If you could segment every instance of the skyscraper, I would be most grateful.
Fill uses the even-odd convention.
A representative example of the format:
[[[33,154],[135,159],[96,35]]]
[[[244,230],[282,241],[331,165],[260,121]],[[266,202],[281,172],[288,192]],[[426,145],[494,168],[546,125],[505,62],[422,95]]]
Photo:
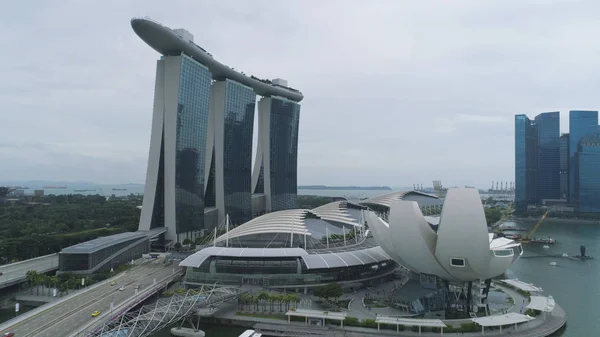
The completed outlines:
[[[575,178],[576,171],[575,168],[576,162],[574,158],[578,148],[579,141],[585,136],[594,133],[598,130],[598,112],[594,111],[572,110],[569,114],[569,203],[576,205],[577,203],[577,196],[575,192],[576,187]]]
[[[158,227],[172,227],[176,235],[193,232],[203,228],[204,216],[204,175],[205,143],[208,121],[211,74],[207,68],[186,55],[163,57],[157,64],[152,132],[144,199],[139,229],[150,229]]]
[[[534,123],[524,114],[515,115],[515,208],[518,212],[527,210],[527,206],[536,203],[537,195],[537,189],[536,185],[537,175],[537,130]]]
[[[265,157],[269,159],[265,175],[269,181],[256,200],[268,199],[269,211],[296,207],[297,181],[297,154],[299,103],[303,98],[302,93],[289,87],[284,80],[265,80],[246,75],[218,62],[210,53],[194,43],[192,34],[182,29],[171,29],[149,19],[132,19],[132,28],[143,41],[163,55],[157,66],[152,132],[144,198],[139,228],[145,230],[166,226],[166,240],[182,242],[186,237],[192,239],[203,230],[213,228],[228,215],[234,225],[250,220],[252,214],[266,210],[254,210],[251,163],[253,125],[256,95],[262,95],[259,117],[268,128],[259,128],[258,139],[269,139]]]
[[[207,181],[206,199],[210,206],[217,206],[219,222],[228,214],[232,223],[238,225],[252,219],[251,175],[252,171],[252,147],[254,119],[256,96],[252,88],[231,80],[227,79],[222,81],[215,81],[212,87],[210,125],[207,142],[207,155],[205,176]]]
[[[600,175],[599,171],[600,163],[600,132],[596,131],[581,138],[578,144],[578,149],[575,155],[575,195],[577,200],[576,209],[579,212],[600,212]]]
[[[560,144],[559,140],[560,134],[560,112],[548,112],[539,114],[535,118],[535,123],[537,131],[537,162],[537,200],[540,202],[545,199],[560,199]]]
[[[559,140],[560,160],[560,199],[566,200],[569,193],[569,174],[568,176],[569,168],[568,166],[569,162],[569,133],[561,135]]]
[[[253,193],[265,195],[267,212],[296,208],[297,186],[297,151],[300,107],[297,103],[281,97],[264,97],[259,102],[259,138],[252,182]]]

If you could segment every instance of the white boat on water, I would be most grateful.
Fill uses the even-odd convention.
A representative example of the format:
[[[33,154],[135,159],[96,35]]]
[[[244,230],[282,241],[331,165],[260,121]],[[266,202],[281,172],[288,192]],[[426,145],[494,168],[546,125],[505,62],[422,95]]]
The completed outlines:
[[[553,261],[548,264],[551,266],[557,266],[557,263]]]
[[[547,245],[543,245],[542,248],[544,249],[548,249],[551,248]]]

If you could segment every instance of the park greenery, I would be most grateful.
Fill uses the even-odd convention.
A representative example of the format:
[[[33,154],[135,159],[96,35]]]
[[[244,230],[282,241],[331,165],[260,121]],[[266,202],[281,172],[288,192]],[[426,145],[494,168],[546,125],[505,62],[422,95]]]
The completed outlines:
[[[504,214],[502,209],[501,208],[493,207],[484,208],[486,220],[488,225],[492,225],[501,220]]]
[[[57,275],[49,275],[32,270],[26,273],[26,282],[32,295],[35,290],[36,295],[49,296],[53,296],[52,289],[57,289],[57,296],[61,296],[67,293],[71,290],[75,290],[92,285],[105,280],[116,274],[126,270],[132,266],[126,264],[118,267],[112,272],[98,273],[86,276],[78,275],[69,273],[65,273]],[[84,285],[82,285],[82,277],[84,280]]]
[[[323,298],[327,300],[334,299],[332,300],[337,301],[339,297],[341,297],[344,293],[341,285],[337,283],[330,283],[326,285],[321,287],[316,288],[313,293],[315,296],[319,298]]]
[[[255,295],[248,293],[243,293],[238,296],[238,310],[242,311],[267,312],[273,312],[277,311],[282,312],[290,310],[295,310],[297,303],[301,300],[297,294],[292,294],[270,293],[263,290]]]
[[[124,232],[137,230],[140,211],[135,207],[141,204],[142,197],[133,195],[121,198],[113,197],[108,198],[98,195],[50,195],[46,196],[25,198],[14,203],[0,201],[0,265],[58,252],[63,248],[100,237]]]

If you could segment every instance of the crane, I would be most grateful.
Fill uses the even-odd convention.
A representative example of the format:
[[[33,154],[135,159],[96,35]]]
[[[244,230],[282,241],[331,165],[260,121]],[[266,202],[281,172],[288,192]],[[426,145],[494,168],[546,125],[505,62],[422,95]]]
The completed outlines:
[[[549,211],[550,210],[546,211],[540,219],[528,234],[521,239],[522,242],[529,242],[531,237],[533,236],[545,218],[549,212]]]

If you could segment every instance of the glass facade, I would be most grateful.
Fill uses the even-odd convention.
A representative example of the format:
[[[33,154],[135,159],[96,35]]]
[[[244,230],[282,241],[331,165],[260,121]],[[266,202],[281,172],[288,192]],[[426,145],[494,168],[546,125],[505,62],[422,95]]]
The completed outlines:
[[[152,215],[150,228],[165,227],[164,214],[164,207],[165,203],[164,196],[164,125],[163,127],[163,131],[161,135],[161,145],[160,152],[159,165],[154,203],[152,211]]]
[[[594,212],[600,212],[600,176],[599,172],[600,162],[600,132],[596,132],[592,134],[582,137],[578,145],[578,150],[575,154],[575,167],[576,171],[575,180],[575,189],[578,202],[576,209],[579,212],[589,213]]]
[[[544,199],[560,199],[560,145],[559,141],[560,133],[560,112],[548,112],[542,113],[535,117],[535,123],[537,131],[538,162],[537,165],[537,199],[539,203]]]
[[[521,114],[515,116],[515,209],[518,211],[525,211],[528,205],[535,203],[536,196],[537,156],[537,131],[535,125],[526,115]]]
[[[85,272],[97,266],[101,263],[106,263],[97,269],[98,272],[107,271],[120,265],[139,258],[150,251],[150,244],[148,238],[136,238],[89,253],[59,253],[59,268],[60,272]],[[108,262],[105,261],[112,256],[112,261]]]
[[[568,174],[569,160],[569,134],[562,134],[559,140],[560,162],[560,199],[567,199],[568,195],[568,190],[569,178]]]
[[[185,279],[185,283],[189,286],[204,284],[213,284],[217,282],[227,285],[234,285],[251,284],[275,287],[287,287],[311,285],[319,285],[334,282],[366,280],[386,276],[393,272],[397,267],[395,262],[391,260],[383,262],[348,267],[320,269],[308,269],[301,258],[289,257],[238,258],[234,257],[216,257],[212,256],[205,260],[199,268],[187,268]]]
[[[252,219],[252,199],[251,190],[252,156],[254,116],[256,101],[256,95],[253,89],[231,80],[226,80],[226,91],[224,109],[224,131],[223,166],[225,213],[229,215],[232,224],[237,225],[241,224]]]
[[[273,97],[271,101],[270,122],[270,159],[271,211],[276,211],[296,208],[297,194],[297,165],[298,143],[298,132],[300,112],[300,105],[295,102],[279,97]]]
[[[587,135],[594,133],[598,131],[598,111],[570,111],[569,116],[569,202],[574,205],[577,205],[577,197],[575,192],[576,188],[575,177],[576,177],[575,168],[576,162],[574,158],[581,138]]]
[[[210,89],[212,78],[210,71],[204,66],[185,55],[182,56],[179,85],[177,113],[176,158],[175,194],[176,228],[176,233],[185,233],[204,229],[204,171],[209,108],[210,94]]]

